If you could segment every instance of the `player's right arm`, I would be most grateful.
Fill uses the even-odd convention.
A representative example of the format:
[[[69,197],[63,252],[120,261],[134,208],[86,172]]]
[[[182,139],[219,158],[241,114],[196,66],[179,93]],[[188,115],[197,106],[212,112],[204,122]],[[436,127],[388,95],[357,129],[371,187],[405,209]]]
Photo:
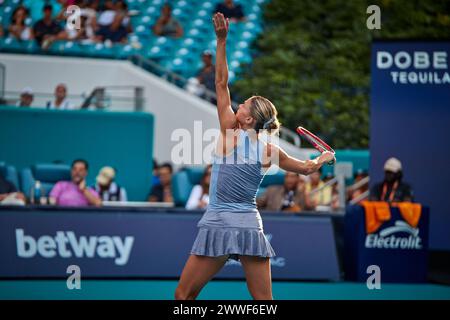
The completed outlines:
[[[320,169],[324,164],[329,162],[335,159],[334,154],[328,151],[324,152],[319,156],[312,160],[300,160],[293,157],[287,154],[283,149],[276,145],[269,143],[265,146],[267,148],[265,153],[266,159],[265,163],[269,165],[275,164],[284,170],[293,172],[304,175],[308,175]]]

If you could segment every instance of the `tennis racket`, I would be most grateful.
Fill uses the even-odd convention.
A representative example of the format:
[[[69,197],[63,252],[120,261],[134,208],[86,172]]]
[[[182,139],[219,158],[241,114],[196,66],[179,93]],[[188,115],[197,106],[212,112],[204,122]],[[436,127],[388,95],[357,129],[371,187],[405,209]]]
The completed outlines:
[[[331,153],[335,154],[335,151],[326,143],[321,139],[312,133],[308,130],[300,126],[296,129],[299,135],[303,138],[307,140],[312,146],[320,152],[322,153],[326,151],[333,152]],[[334,160],[327,163],[330,165],[333,165],[335,161]]]

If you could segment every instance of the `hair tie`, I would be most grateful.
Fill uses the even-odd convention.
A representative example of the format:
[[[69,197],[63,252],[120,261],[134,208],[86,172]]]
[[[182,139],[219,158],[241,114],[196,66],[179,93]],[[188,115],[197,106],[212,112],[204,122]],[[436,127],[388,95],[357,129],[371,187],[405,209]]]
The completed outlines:
[[[267,129],[269,126],[271,124],[276,121],[275,117],[272,117],[272,118],[265,122],[263,126],[263,129]]]

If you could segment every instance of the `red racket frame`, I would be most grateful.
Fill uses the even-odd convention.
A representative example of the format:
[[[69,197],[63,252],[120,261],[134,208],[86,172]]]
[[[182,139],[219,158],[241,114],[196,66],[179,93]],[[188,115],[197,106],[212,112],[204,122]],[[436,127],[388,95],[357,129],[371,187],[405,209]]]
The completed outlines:
[[[313,146],[315,148],[321,153],[327,151],[331,152],[335,155],[335,152],[333,148],[332,148],[326,143],[321,139],[303,127],[299,126],[296,130],[299,135],[300,135],[310,142]],[[331,161],[330,164],[331,164],[335,161]],[[320,144],[316,143],[319,142]]]

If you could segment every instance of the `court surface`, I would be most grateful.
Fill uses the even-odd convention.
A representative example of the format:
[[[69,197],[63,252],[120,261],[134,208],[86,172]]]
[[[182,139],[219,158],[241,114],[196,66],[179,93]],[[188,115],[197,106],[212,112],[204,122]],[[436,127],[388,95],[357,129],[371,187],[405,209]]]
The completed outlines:
[[[66,280],[1,280],[0,285],[0,299],[103,299],[121,299],[125,300],[132,299],[142,300],[153,299],[172,299],[177,284],[176,280],[81,280],[81,290],[67,290]],[[397,299],[401,300],[430,299],[443,299],[450,300],[450,286],[434,284],[382,284],[381,290],[369,290],[364,283],[340,282],[297,282],[273,281],[273,295],[275,299],[313,300],[336,299],[340,300],[371,299]],[[212,299],[251,299],[244,281],[222,281],[216,280],[209,283],[200,294],[199,299],[205,300]]]

